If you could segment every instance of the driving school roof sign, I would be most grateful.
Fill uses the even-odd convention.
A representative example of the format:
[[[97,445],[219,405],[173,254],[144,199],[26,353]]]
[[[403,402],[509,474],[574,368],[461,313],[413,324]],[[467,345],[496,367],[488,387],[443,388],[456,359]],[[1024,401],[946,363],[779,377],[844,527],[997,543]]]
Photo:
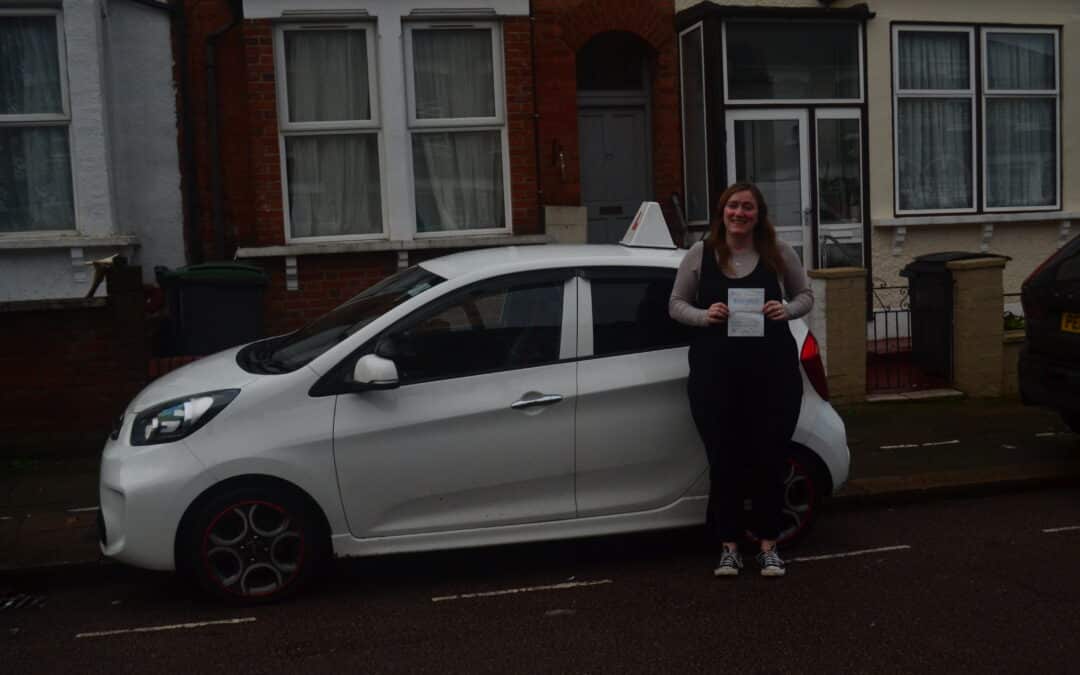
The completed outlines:
[[[646,201],[642,203],[620,244],[630,247],[676,249],[665,219],[658,203]]]

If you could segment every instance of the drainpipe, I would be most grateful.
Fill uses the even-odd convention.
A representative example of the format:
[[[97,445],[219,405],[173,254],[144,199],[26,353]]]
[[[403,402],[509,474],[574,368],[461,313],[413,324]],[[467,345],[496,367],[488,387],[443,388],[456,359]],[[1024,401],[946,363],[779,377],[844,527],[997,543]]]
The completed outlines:
[[[216,51],[219,39],[242,21],[242,0],[227,0],[231,16],[229,23],[209,34],[206,39],[205,52],[206,61],[208,140],[211,153],[211,162],[212,222],[215,248],[214,252],[219,259],[226,259],[225,242],[224,203],[221,148],[219,138],[220,121],[218,108]]]
[[[538,101],[537,97],[538,87],[537,78],[536,41],[537,20],[535,15],[534,2],[530,0],[529,5],[530,35],[532,94],[534,136],[535,166],[537,189],[538,218],[542,230],[546,235],[546,216],[544,208],[544,194],[541,170],[540,127],[540,115],[538,111]]]

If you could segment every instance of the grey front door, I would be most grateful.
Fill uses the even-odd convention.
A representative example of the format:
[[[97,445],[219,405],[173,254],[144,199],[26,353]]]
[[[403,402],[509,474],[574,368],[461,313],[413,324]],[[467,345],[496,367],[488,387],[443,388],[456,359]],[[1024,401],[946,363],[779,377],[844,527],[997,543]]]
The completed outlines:
[[[579,108],[580,155],[582,180],[582,200],[588,211],[588,243],[616,243],[622,238],[641,202],[650,198],[649,180],[648,133],[644,108],[622,107],[618,108]]]

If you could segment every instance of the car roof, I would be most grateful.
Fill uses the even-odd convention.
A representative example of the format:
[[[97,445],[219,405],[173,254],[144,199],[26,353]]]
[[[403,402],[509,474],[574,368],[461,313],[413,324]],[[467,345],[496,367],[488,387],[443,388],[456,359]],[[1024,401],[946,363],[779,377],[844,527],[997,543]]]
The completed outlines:
[[[610,266],[642,266],[676,268],[687,251],[680,249],[666,249],[633,247],[618,245],[581,244],[545,244],[547,245],[498,247],[460,252],[424,261],[420,266],[447,279],[451,279],[474,273],[481,273],[485,276],[559,267]]]

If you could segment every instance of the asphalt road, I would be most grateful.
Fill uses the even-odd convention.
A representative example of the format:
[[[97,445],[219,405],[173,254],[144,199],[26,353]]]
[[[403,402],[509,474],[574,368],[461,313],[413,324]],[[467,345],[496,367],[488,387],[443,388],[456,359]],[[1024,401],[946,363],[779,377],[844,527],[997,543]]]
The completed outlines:
[[[736,580],[711,577],[712,553],[695,530],[548,544],[339,562],[319,586],[290,603],[253,609],[223,606],[193,594],[170,576],[110,565],[0,578],[0,596],[29,598],[22,608],[0,609],[0,670],[12,673],[326,672],[599,673],[778,672],[791,673],[1080,672],[1074,660],[1080,649],[1080,490],[1058,489],[828,513],[805,543],[785,553],[791,564],[786,579],[761,579],[752,564]]]

